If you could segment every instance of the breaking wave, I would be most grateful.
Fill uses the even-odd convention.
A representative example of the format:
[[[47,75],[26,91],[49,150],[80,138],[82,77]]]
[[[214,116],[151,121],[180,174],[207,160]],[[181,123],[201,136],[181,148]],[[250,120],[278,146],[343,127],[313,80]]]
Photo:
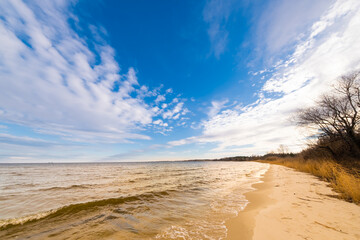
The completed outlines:
[[[140,195],[115,198],[104,199],[93,201],[81,203],[72,204],[68,205],[55,209],[35,214],[33,214],[17,218],[8,219],[0,220],[0,231],[19,225],[23,225],[32,222],[45,219],[52,219],[58,217],[65,216],[69,216],[78,213],[82,211],[88,211],[94,210],[98,208],[110,205],[117,205],[126,203],[130,202],[141,201],[147,201],[166,196],[170,194],[173,190],[163,191],[151,193],[145,193]]]

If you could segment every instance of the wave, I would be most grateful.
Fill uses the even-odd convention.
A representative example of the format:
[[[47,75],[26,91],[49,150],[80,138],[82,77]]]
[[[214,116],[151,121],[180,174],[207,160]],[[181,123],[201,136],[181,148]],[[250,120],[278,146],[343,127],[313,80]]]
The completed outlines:
[[[162,191],[158,192],[146,193],[135,196],[131,196],[115,198],[110,198],[81,203],[72,204],[61,207],[57,209],[53,209],[48,211],[16,218],[0,220],[0,231],[8,229],[19,225],[23,225],[41,220],[47,220],[59,217],[65,216],[67,217],[74,214],[78,213],[82,211],[88,211],[95,210],[101,207],[112,205],[117,205],[126,203],[130,202],[141,201],[147,201],[166,196],[175,191],[176,190],[170,190],[166,191]]]
[[[63,190],[80,189],[84,189],[89,188],[95,185],[89,184],[85,184],[83,185],[73,185],[66,187],[53,187],[40,189],[40,191],[46,191],[59,190]]]
[[[37,186],[37,184],[27,183],[28,184],[24,183],[17,183],[19,184],[14,184],[5,186],[1,189],[6,190],[10,190],[15,188],[24,187],[33,187]]]

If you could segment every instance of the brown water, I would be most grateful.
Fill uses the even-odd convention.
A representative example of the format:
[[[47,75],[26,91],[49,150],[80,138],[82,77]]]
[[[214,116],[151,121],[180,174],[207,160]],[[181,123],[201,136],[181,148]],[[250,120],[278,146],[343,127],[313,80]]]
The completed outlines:
[[[222,239],[226,237],[227,230],[224,224],[227,219],[234,217],[248,204],[243,194],[251,190],[251,185],[259,181],[260,177],[268,168],[267,164],[248,162],[154,162],[152,163],[115,163],[61,164],[0,164],[0,239],[156,239]]]

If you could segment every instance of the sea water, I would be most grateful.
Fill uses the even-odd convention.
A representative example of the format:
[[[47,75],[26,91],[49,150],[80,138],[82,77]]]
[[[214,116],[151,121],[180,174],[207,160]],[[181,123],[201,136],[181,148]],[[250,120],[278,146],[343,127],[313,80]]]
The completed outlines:
[[[188,161],[183,162],[119,163],[26,164],[0,164],[0,239],[137,239],[224,239],[227,233],[225,221],[236,216],[248,203],[243,194],[252,190],[252,184],[259,182],[262,174],[266,172],[269,166],[261,163],[251,162]]]

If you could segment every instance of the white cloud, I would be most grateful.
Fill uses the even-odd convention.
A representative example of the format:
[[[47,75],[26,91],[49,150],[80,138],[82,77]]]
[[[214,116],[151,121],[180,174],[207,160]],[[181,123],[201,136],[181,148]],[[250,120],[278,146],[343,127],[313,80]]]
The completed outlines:
[[[166,99],[164,95],[158,95],[156,99],[155,98],[155,103],[157,103],[157,104],[162,101],[165,101]]]
[[[179,104],[178,102],[174,108],[163,113],[162,117],[165,119],[169,119],[173,118],[174,115],[180,112],[183,108],[184,102],[179,102]]]
[[[228,100],[226,99],[222,101],[212,101],[211,104],[212,105],[209,109],[208,114],[209,117],[212,117],[219,113],[220,110],[224,108],[225,104],[228,103]]]
[[[180,115],[179,113],[174,116],[173,117],[174,121],[175,120],[179,119]]]
[[[153,124],[165,127],[168,127],[168,123],[165,123],[160,119],[153,121]]]
[[[56,143],[47,141],[42,139],[25,136],[16,136],[9,134],[4,133],[0,133],[0,143],[2,143],[14,145],[28,146],[41,147],[48,147],[54,145],[56,145]]]
[[[177,98],[173,98],[172,102],[170,103],[178,103],[179,101],[179,99]]]
[[[173,130],[173,127],[171,126],[169,126],[169,124],[160,119],[153,121],[154,127],[155,132],[159,133],[163,135],[166,135]]]
[[[26,3],[20,0],[0,2],[0,107],[0,121],[24,125],[33,128],[39,133],[56,134],[66,139],[77,141],[96,141],[119,142],[129,139],[149,139],[148,136],[136,133],[139,129],[151,123],[152,117],[160,112],[145,102],[144,97],[156,96],[162,87],[151,91],[145,86],[139,85],[134,68],[130,68],[126,74],[120,74],[120,68],[115,59],[115,50],[100,37],[105,34],[106,30],[90,25],[90,30],[94,34],[92,43],[90,37],[85,40],[68,24],[71,17],[75,23],[79,21],[71,12],[72,1],[33,1]],[[159,94],[157,101],[164,101]]]
[[[287,145],[293,151],[297,151],[305,146],[306,129],[297,128],[289,119],[298,108],[311,105],[318,96],[327,91],[336,78],[346,73],[360,68],[360,2],[355,0],[334,2],[321,17],[310,26],[306,36],[293,47],[295,51],[288,58],[274,66],[271,77],[267,80],[262,89],[258,94],[259,98],[256,102],[244,107],[240,105],[230,109],[224,110],[202,122],[203,135],[175,141],[169,142],[169,146],[175,146],[192,143],[216,143],[217,147],[212,150],[218,152],[227,151],[236,152],[240,154],[262,154],[275,149],[281,144]]]
[[[357,40],[360,35],[358,31],[360,23],[359,12],[360,4],[356,1],[338,1],[330,7],[328,11],[316,22],[312,26],[308,38],[296,45],[295,52],[285,62],[276,67],[276,72],[264,85],[263,90],[267,92],[276,92],[289,93],[300,88],[311,81],[313,82],[322,81],[317,84],[316,92],[323,92],[321,88],[330,86],[329,82],[334,80],[338,76],[353,70],[359,67],[359,44]]]
[[[295,42],[300,40],[306,34],[307,30],[312,24],[315,21],[319,20],[319,18],[334,1],[332,0],[320,0],[316,1],[308,0],[297,1],[281,0],[276,0],[268,3],[268,5],[264,8],[263,13],[259,19],[258,29],[257,29],[256,33],[259,38],[262,53],[266,50],[270,54],[278,54],[283,52],[293,45]]]

